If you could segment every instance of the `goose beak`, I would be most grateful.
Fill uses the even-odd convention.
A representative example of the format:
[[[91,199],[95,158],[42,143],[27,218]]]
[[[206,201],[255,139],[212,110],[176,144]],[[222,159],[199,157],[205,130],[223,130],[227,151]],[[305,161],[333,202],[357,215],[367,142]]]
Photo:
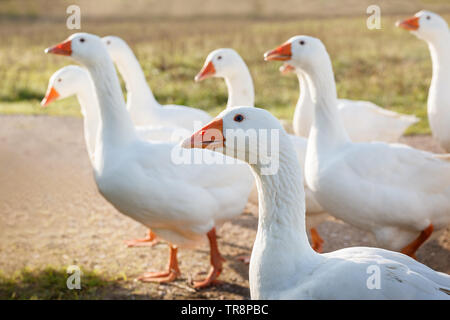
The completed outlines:
[[[47,92],[45,96],[41,102],[41,106],[44,107],[51,103],[51,102],[55,100],[60,96],[58,92],[52,87],[50,87]]]
[[[225,139],[223,133],[223,122],[222,118],[218,118],[213,120],[208,124],[201,129],[196,132],[190,137],[181,142],[181,147],[189,149],[192,148],[209,149],[224,148]]]
[[[292,56],[291,43],[287,42],[273,50],[269,51],[267,51],[264,55],[264,60],[267,61],[285,61],[290,60]]]
[[[285,75],[290,73],[294,71],[295,69],[294,67],[286,63],[284,63],[279,69],[282,74]]]
[[[195,81],[198,82],[199,82],[205,79],[212,77],[216,72],[214,65],[212,62],[212,60],[205,65],[203,67],[199,73],[195,76]]]
[[[419,17],[412,17],[405,20],[396,22],[396,26],[410,31],[414,31],[419,29]]]
[[[61,43],[49,48],[45,49],[45,53],[50,53],[59,55],[63,55],[70,56],[72,53],[71,44],[71,40],[67,40],[63,42],[61,42]]]

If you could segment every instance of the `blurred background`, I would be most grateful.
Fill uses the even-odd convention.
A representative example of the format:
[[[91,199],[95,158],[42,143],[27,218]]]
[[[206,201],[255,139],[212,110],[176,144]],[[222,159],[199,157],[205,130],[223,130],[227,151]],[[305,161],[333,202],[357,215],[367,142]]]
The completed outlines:
[[[431,76],[431,63],[425,43],[395,27],[395,21],[425,8],[436,12],[448,19],[450,15],[450,0],[400,0],[390,1],[358,0],[287,0],[283,1],[255,0],[242,1],[196,0],[139,0],[131,2],[119,0],[80,1],[16,0],[1,0],[0,5],[0,107],[0,113],[48,114],[81,116],[75,98],[67,99],[43,110],[38,105],[45,92],[49,76],[60,67],[69,63],[65,58],[44,55],[43,50],[50,45],[60,41],[75,31],[66,29],[67,7],[73,3],[81,7],[81,31],[94,33],[101,36],[112,34],[124,38],[133,48],[145,72],[148,81],[157,99],[162,103],[182,104],[209,110],[214,116],[226,103],[227,95],[224,82],[219,79],[210,80],[197,84],[193,80],[208,53],[216,48],[231,47],[237,50],[248,64],[255,83],[257,105],[269,109],[280,118],[291,119],[298,94],[298,84],[294,75],[282,77],[278,71],[279,64],[263,62],[262,53],[296,34],[306,34],[318,37],[325,43],[332,58],[340,98],[371,100],[383,107],[406,113],[414,113],[422,118],[421,122],[409,129],[408,133],[429,133],[425,110],[428,87]],[[366,9],[371,3],[381,7],[381,30],[368,30]]]

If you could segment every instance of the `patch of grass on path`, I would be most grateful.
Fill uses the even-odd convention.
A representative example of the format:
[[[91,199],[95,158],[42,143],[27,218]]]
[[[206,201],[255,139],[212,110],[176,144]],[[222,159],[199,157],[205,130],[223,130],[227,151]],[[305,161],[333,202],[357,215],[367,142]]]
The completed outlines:
[[[49,266],[43,269],[37,269],[25,268],[8,277],[0,273],[0,299],[96,299],[100,299],[113,290],[117,290],[120,285],[118,282],[119,278],[109,278],[94,271],[82,270],[81,283],[81,290],[74,289],[70,291],[67,287],[67,280],[70,275],[66,272],[66,268]]]

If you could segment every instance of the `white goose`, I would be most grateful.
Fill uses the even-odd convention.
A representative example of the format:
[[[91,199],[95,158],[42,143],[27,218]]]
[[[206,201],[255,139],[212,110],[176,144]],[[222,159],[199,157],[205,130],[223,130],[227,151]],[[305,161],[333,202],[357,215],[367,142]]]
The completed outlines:
[[[403,254],[376,248],[360,247],[348,248],[324,254],[317,254],[309,245],[305,228],[305,195],[302,183],[302,171],[290,140],[282,126],[268,111],[256,108],[244,107],[226,110],[204,128],[183,143],[183,147],[219,148],[229,154],[240,155],[238,159],[245,160],[255,156],[257,160],[249,164],[255,176],[259,197],[259,210],[258,229],[251,257],[249,273],[251,299],[450,299],[450,276],[433,270]],[[258,134],[264,130],[270,133],[276,130],[279,134],[279,152],[267,157],[265,151],[262,155],[257,143],[248,145],[240,144],[228,145],[228,135],[232,132],[240,136],[242,142],[250,132],[257,132],[259,142],[265,142],[265,137]],[[270,175],[262,174],[262,164],[271,161],[279,163],[278,173]],[[208,130],[214,130],[215,142],[205,141],[201,138],[214,134],[208,134]]]
[[[47,106],[53,101],[66,98],[75,95],[79,102],[84,121],[84,133],[87,150],[92,162],[95,152],[95,147],[98,127],[99,125],[99,108],[94,86],[87,70],[75,65],[69,65],[58,70],[50,77],[46,94],[41,103],[42,106]],[[167,141],[177,142],[180,141],[190,134],[187,130],[181,128],[167,127],[144,127],[140,126],[135,128],[141,138],[146,140]]]
[[[192,132],[200,125],[210,121],[211,117],[209,114],[202,110],[185,106],[173,105],[162,105],[158,103],[147,83],[142,69],[131,48],[121,38],[114,36],[107,36],[102,39],[105,44],[112,59],[116,65],[125,82],[127,91],[127,108],[135,125],[143,125],[177,127],[184,128]]]
[[[335,82],[331,62],[325,47],[319,39],[307,36],[297,36],[290,39],[283,45],[265,54],[266,60],[282,60],[305,72],[315,106],[313,123],[310,134],[306,158],[305,175],[307,183],[319,202],[327,212],[348,223],[374,234],[380,246],[413,256],[421,244],[431,235],[432,231],[444,228],[450,223],[450,164],[448,156],[441,156],[419,150],[400,144],[389,144],[380,142],[364,143],[354,143],[349,139],[338,113]]]
[[[84,134],[86,146],[91,163],[94,167],[95,146],[99,124],[99,107],[94,85],[86,69],[73,65],[69,65],[58,70],[50,78],[46,95],[40,105],[47,106],[53,101],[76,95],[80,105],[84,121]],[[156,127],[140,126],[135,128],[139,137],[145,140],[154,141],[165,141],[178,142],[191,134],[191,132],[183,128],[167,127]],[[129,247],[144,246],[153,246],[159,242],[154,233],[150,230],[145,238],[126,240],[125,242]]]
[[[401,114],[382,108],[371,102],[345,99],[338,99],[337,109],[342,122],[351,140],[355,142],[377,141],[392,142],[396,142],[408,127],[420,120],[416,116]],[[314,110],[314,104],[311,98],[310,88],[302,71],[290,66],[285,66],[280,69],[282,73],[295,72],[299,80],[300,92],[299,98],[295,110],[293,120],[293,128],[296,135],[301,136],[308,137],[313,120]]]
[[[195,245],[207,235],[210,244],[212,268],[205,280],[195,283],[195,287],[204,287],[212,284],[222,271],[222,258],[218,250],[215,231],[215,227],[224,221],[241,213],[244,207],[253,184],[250,172],[245,164],[222,165],[218,164],[184,164],[185,158],[180,158],[182,149],[170,143],[149,142],[138,139],[131,117],[127,111],[117,75],[104,43],[95,35],[84,33],[76,33],[63,42],[45,51],[50,53],[70,56],[86,67],[94,83],[100,110],[100,122],[95,153],[94,174],[99,191],[110,203],[122,213],[151,228],[156,235],[170,243],[170,256],[168,270],[160,273],[148,273],[138,278],[143,281],[167,282],[175,279],[180,273],[177,261],[177,246],[186,246]],[[214,161],[214,153],[196,150],[200,152],[186,155]]]
[[[207,57],[201,70],[196,76],[194,80],[198,82],[211,77],[224,78],[228,91],[228,97],[227,108],[239,106],[254,106],[255,96],[253,81],[249,70],[246,64],[242,58],[234,49],[228,48],[221,48],[211,52]],[[322,251],[324,241],[320,236],[316,228],[321,223],[329,217],[319,204],[310,190],[304,185],[306,193],[306,201],[307,223],[313,244],[313,248],[319,252]],[[292,135],[289,135],[292,141],[303,170],[304,168],[304,161],[306,153],[307,141],[305,138]]]
[[[75,65],[70,65],[62,68],[57,71],[50,77],[46,94],[41,103],[42,106],[47,106],[54,101],[75,95],[79,101],[81,112],[83,116],[84,130],[84,135],[87,151],[92,164],[94,164],[94,159],[96,140],[99,121],[99,112],[97,100],[95,95],[94,86],[87,70]]]
[[[428,100],[428,117],[433,136],[447,152],[450,152],[450,53],[450,34],[448,25],[444,19],[437,14],[427,11],[420,11],[412,18],[396,23],[400,27],[410,31],[419,38],[427,42],[431,55],[433,68],[431,84],[429,89]]]

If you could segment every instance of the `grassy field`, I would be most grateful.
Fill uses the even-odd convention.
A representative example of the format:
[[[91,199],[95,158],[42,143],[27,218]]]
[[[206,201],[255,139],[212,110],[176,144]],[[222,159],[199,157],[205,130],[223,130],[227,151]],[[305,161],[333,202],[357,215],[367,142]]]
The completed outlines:
[[[119,0],[64,0],[60,1],[34,0],[2,0],[0,7],[0,114],[52,115],[81,117],[78,101],[74,97],[53,103],[49,108],[41,108],[39,104],[45,93],[49,77],[58,69],[73,62],[66,58],[44,54],[43,49],[64,39],[72,33],[65,25],[66,7],[70,4],[79,4],[82,9],[82,31],[101,35],[117,35],[126,40],[134,49],[156,98],[163,104],[180,104],[200,108],[215,115],[223,109],[227,100],[227,91],[223,79],[209,79],[197,84],[193,80],[209,52],[220,47],[235,48],[248,64],[255,83],[256,105],[268,109],[281,119],[292,119],[299,91],[295,75],[283,76],[278,71],[280,63],[264,62],[263,53],[297,34],[306,34],[320,38],[326,45],[332,59],[339,97],[371,101],[385,108],[418,116],[422,120],[408,130],[408,134],[430,134],[426,112],[426,104],[432,69],[427,45],[408,33],[395,27],[395,22],[424,8],[438,12],[450,23],[450,2],[446,0],[340,0],[286,0],[281,3],[267,0],[231,1],[175,0],[137,0],[132,3]],[[122,240],[143,234],[144,228],[130,222],[124,228],[122,215],[117,214],[104,204],[91,180],[85,181],[92,190],[85,194],[80,191],[86,185],[76,183],[80,173],[76,156],[84,152],[83,141],[70,141],[76,131],[68,124],[72,118],[45,118],[59,121],[59,132],[68,127],[64,137],[45,137],[50,141],[79,147],[79,151],[68,148],[37,148],[30,156],[28,143],[43,141],[34,131],[26,135],[31,126],[26,121],[14,128],[23,149],[25,183],[12,190],[19,190],[27,196],[14,204],[23,202],[32,214],[28,215],[11,205],[9,214],[17,220],[13,227],[0,232],[7,237],[14,235],[13,248],[5,241],[8,251],[3,250],[4,261],[13,261],[7,266],[0,264],[0,299],[56,299],[135,298],[248,298],[246,266],[231,262],[224,277],[231,287],[199,293],[136,283],[130,278],[147,269],[149,260],[159,269],[166,263],[165,247],[154,252],[123,249]],[[64,191],[69,180],[75,185],[59,198],[60,208],[48,214],[55,220],[53,230],[41,227],[49,223],[47,213],[35,209],[47,198],[41,196],[61,187],[37,190],[32,202],[29,178],[30,159],[43,160],[34,165],[33,174],[47,163],[42,151],[53,161],[52,154],[67,166],[54,171],[72,174],[64,178],[55,174],[54,181],[64,181]],[[249,214],[227,226],[221,241],[226,243],[225,252],[230,262],[235,254],[250,251],[256,223],[256,209],[255,216]],[[65,266],[78,256],[83,256],[84,285],[89,289],[81,292],[65,290]],[[382,30],[368,30],[366,26],[366,7],[371,4],[379,4],[382,9]],[[200,252],[182,252],[183,268],[190,271],[200,269],[197,259],[208,260],[207,248]],[[339,242],[348,229],[336,229],[337,238],[328,232],[329,251],[354,243]],[[432,267],[448,272],[445,256],[434,243],[425,253],[437,252],[445,263],[431,263]],[[79,229],[85,240],[75,249],[57,247],[68,237],[79,242]],[[0,212],[0,226],[11,226],[5,212]],[[91,177],[91,166],[84,158],[84,176]],[[246,232],[246,237],[236,247],[236,239]],[[80,199],[74,203],[87,207],[80,209],[67,200]],[[2,141],[10,142],[12,135],[8,127],[8,135]],[[45,182],[51,180],[48,172],[42,172]],[[79,226],[70,233],[68,222]],[[33,216],[36,221],[31,223],[23,217]],[[106,216],[110,226],[102,228]],[[17,227],[21,222],[27,232]],[[424,138],[416,135],[405,139]],[[420,259],[431,258],[424,253]],[[48,240],[39,237],[50,234]],[[103,272],[95,270],[97,263]],[[62,152],[69,152],[65,159]],[[83,195],[72,198],[78,192]]]
[[[382,30],[370,30],[366,28],[366,14],[363,6],[359,15],[352,11],[349,16],[323,17],[318,9],[315,18],[301,17],[283,14],[266,17],[260,12],[266,12],[253,1],[255,10],[260,16],[187,16],[180,18],[171,16],[148,19],[141,17],[132,18],[98,17],[95,13],[82,20],[82,31],[104,35],[113,34],[123,37],[134,49],[155,95],[161,103],[174,103],[198,107],[216,115],[224,106],[227,98],[225,83],[219,79],[209,80],[198,84],[193,81],[193,77],[200,69],[206,56],[211,50],[221,47],[232,47],[241,54],[249,66],[255,83],[257,105],[268,109],[280,118],[291,119],[298,94],[298,84],[295,76],[281,76],[278,71],[279,64],[264,62],[262,56],[264,52],[296,34],[306,34],[318,37],[325,43],[333,61],[339,96],[343,98],[370,100],[386,108],[419,116],[423,121],[409,129],[409,133],[429,133],[426,117],[426,99],[431,76],[431,62],[426,44],[403,30],[396,29],[394,25],[396,20],[413,12],[399,14],[389,6],[388,14],[382,16]],[[69,59],[45,55],[42,49],[63,39],[73,32],[65,28],[64,14],[59,19],[50,12],[47,18],[38,15],[38,6],[32,7],[22,16],[15,13],[14,7],[7,7],[3,2],[3,11],[9,14],[0,15],[0,76],[2,83],[0,90],[0,112],[10,114],[16,113],[64,115],[80,115],[77,102],[74,98],[61,101],[46,109],[40,109],[39,102],[45,92],[49,76],[60,67],[71,63]],[[61,5],[60,12],[64,13],[65,7]],[[443,15],[450,20],[450,14]]]

